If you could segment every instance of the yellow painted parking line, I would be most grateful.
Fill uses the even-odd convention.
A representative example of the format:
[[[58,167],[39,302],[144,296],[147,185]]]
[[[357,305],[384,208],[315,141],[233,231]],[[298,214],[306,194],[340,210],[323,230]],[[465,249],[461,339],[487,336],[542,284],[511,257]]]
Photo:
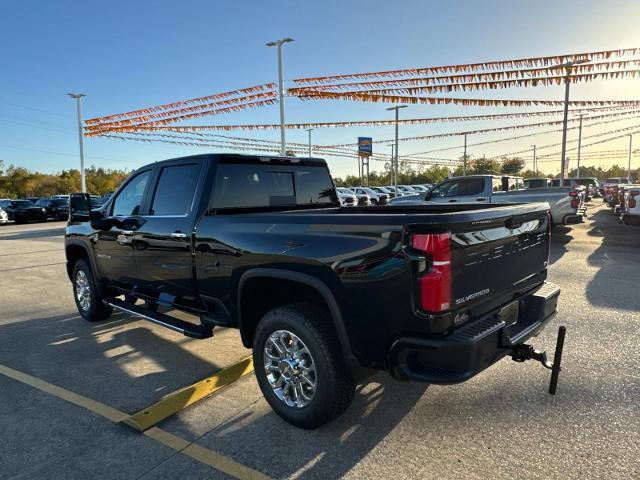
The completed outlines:
[[[47,382],[38,378],[10,368],[0,364],[0,374],[13,379],[64,400],[91,411],[113,422],[119,423],[128,418],[127,414],[116,409],[91,399],[67,390]]]
[[[183,438],[156,427],[152,427],[143,432],[145,436],[170,448],[178,453],[183,454],[240,480],[269,480],[268,476],[219,453],[196,444]],[[35,377],[0,364],[0,374],[78,406],[82,407],[115,423],[121,423],[129,418],[128,414],[84,396],[70,391]]]
[[[143,433],[145,435],[200,462],[213,467],[236,478],[251,480],[268,480],[270,477],[260,472],[235,461],[230,458],[196,444],[187,442],[186,440],[170,433],[157,427],[151,427]]]
[[[166,396],[158,402],[122,420],[126,424],[140,431],[144,431],[185,408],[225,387],[236,381],[243,376],[254,371],[252,357],[247,357],[235,364],[221,370],[213,375],[194,384],[183,388]]]

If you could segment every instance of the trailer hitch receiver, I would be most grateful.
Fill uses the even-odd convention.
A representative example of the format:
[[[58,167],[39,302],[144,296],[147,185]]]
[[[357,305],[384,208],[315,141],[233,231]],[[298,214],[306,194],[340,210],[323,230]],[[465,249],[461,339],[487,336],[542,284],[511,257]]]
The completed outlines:
[[[547,357],[546,352],[542,352],[534,349],[533,345],[521,344],[513,346],[510,354],[513,360],[517,362],[524,362],[528,360],[535,360],[539,362],[546,368],[551,370],[551,376],[549,388],[549,394],[555,395],[557,387],[558,379],[561,368],[561,362],[566,330],[566,326],[560,326],[558,332],[557,340],[553,362],[549,361]]]

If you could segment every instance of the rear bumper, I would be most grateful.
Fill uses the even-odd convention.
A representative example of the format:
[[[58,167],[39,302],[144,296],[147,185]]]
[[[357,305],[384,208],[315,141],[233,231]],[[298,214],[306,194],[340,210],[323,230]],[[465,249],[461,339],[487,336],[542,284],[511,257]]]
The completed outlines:
[[[479,373],[511,352],[511,346],[523,343],[533,336],[537,335],[554,316],[560,291],[556,285],[546,283],[538,290],[519,300],[518,321],[510,325],[499,315],[502,308],[457,329],[445,337],[431,338],[409,337],[400,337],[395,340],[388,352],[388,367],[393,377],[437,384],[450,384],[464,382]]]
[[[568,214],[564,216],[562,223],[565,225],[570,225],[583,223],[587,215],[587,210],[586,206],[582,205],[573,213]]]

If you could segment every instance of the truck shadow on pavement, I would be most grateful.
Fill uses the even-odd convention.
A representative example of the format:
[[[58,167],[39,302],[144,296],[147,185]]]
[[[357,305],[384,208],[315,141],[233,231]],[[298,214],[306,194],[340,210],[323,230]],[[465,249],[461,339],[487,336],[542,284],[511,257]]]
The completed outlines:
[[[638,278],[637,274],[640,267],[640,228],[632,227],[621,224],[616,217],[607,210],[599,210],[593,217],[592,229],[588,232],[589,236],[602,238],[602,242],[598,248],[590,254],[587,261],[590,266],[599,268],[586,287],[587,298],[591,304],[598,306],[617,309],[640,311],[640,297],[635,289]]]
[[[551,245],[549,263],[553,264],[562,258],[562,256],[568,251],[567,244],[574,238],[571,235],[572,228],[558,224],[551,232]]]
[[[128,316],[116,313],[107,321],[94,324],[88,323],[77,315],[68,315],[30,320],[0,327],[0,340],[3,346],[0,352],[0,363],[20,371],[127,412],[132,413],[157,401],[164,395],[210,375],[223,367],[214,361],[207,361],[195,353],[189,344],[195,341],[159,328],[159,334],[144,322]],[[208,343],[197,346],[199,352],[214,351],[214,344]]]
[[[399,382],[382,373],[372,377],[358,387],[352,404],[344,414],[332,422],[315,430],[298,429],[286,423],[271,410],[263,399],[259,408],[254,408],[223,423],[203,439],[204,445],[226,454],[233,454],[235,459],[277,478],[311,478],[326,479],[341,478],[364,458],[369,452],[383,444],[384,440],[415,406],[428,388],[427,384]]]

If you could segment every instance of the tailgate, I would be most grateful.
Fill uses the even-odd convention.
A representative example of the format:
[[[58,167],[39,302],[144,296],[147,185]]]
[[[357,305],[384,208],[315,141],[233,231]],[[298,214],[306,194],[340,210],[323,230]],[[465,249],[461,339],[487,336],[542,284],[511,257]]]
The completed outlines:
[[[414,257],[420,305],[423,311],[435,313],[467,308],[503,295],[508,299],[510,292],[517,293],[544,281],[548,262],[550,231],[548,204],[530,203],[479,209],[441,216],[439,222],[407,225],[413,252],[417,251],[427,255]]]
[[[489,220],[485,219],[474,225],[473,221],[464,225],[456,225],[451,235],[451,262],[452,284],[451,308],[456,309],[469,306],[518,288],[547,268],[548,261],[550,232],[548,214],[544,209],[532,212],[514,212],[514,214]]]

